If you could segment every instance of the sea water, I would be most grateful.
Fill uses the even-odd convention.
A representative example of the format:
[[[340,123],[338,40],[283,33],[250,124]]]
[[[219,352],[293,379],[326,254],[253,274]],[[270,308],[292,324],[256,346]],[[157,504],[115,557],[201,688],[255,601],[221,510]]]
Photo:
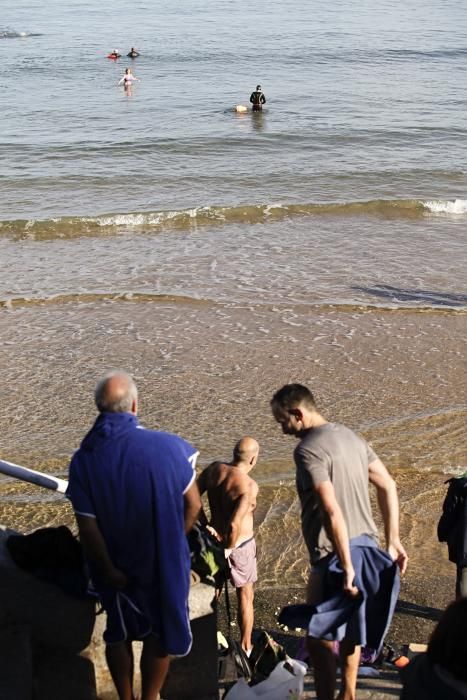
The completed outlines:
[[[3,88],[0,133],[0,328],[2,457],[65,475],[67,461],[93,418],[92,387],[108,366],[132,371],[140,385],[142,422],[180,433],[200,448],[202,465],[215,458],[229,458],[233,443],[247,432],[261,440],[261,461],[256,472],[261,488],[257,517],[263,585],[304,581],[307,560],[301,544],[291,458],[294,441],[282,436],[269,415],[270,394],[286,381],[302,381],[314,388],[324,413],[364,433],[396,475],[401,492],[404,532],[422,567],[428,559],[435,567],[439,553],[430,543],[445,475],[465,469],[465,386],[467,163],[467,9],[456,0],[356,2],[205,0],[111,2],[19,0],[1,11],[0,42]],[[2,482],[1,522],[26,528],[71,517],[69,510],[48,494],[8,481]],[[258,83],[268,99],[262,113],[235,114],[234,105],[245,104]],[[117,83],[128,65],[140,80],[127,92]],[[124,57],[133,45],[142,53],[135,61]],[[116,47],[124,55],[116,62],[106,57]]]

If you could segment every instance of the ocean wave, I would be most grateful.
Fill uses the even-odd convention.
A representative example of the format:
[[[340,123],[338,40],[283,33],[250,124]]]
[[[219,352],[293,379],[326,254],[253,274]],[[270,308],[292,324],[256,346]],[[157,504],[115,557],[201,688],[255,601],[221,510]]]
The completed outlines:
[[[461,215],[467,214],[467,200],[457,199],[453,201],[434,200],[425,202],[423,204],[425,208],[434,213]]]
[[[94,292],[59,294],[42,297],[14,297],[0,298],[0,307],[10,311],[16,308],[36,306],[55,305],[59,305],[69,303],[79,303],[86,304],[98,302],[117,301],[173,303],[181,303],[200,306],[207,305],[211,305],[215,302],[205,299],[187,296],[166,294],[156,294],[126,291],[128,292]]]
[[[467,311],[467,295],[442,294],[434,295],[427,292],[413,293],[398,294],[388,291],[394,288],[360,288],[353,288],[383,299],[380,303],[372,301],[337,302],[318,300],[314,302],[294,303],[287,302],[283,305],[289,312],[292,308],[303,313],[304,307],[313,308],[314,311],[323,312],[331,311],[357,314],[361,313],[365,314],[372,311],[391,314],[400,313],[425,313],[447,315],[465,315]],[[8,297],[0,298],[0,310],[11,311],[22,308],[54,306],[73,304],[123,303],[128,302],[136,303],[179,304],[200,307],[208,307],[231,308],[231,301],[224,301],[208,298],[183,295],[150,293],[126,291],[114,292],[90,292],[55,294],[48,296],[20,297]],[[259,302],[248,304],[276,312],[282,305],[277,302]],[[415,303],[417,306],[407,306],[406,303]]]
[[[24,38],[38,36],[41,34],[27,31],[18,31],[13,29],[5,28],[4,29],[0,28],[0,39],[5,39]]]
[[[0,235],[10,236],[19,239],[45,240],[59,238],[72,238],[90,236],[117,235],[131,231],[147,233],[173,229],[182,230],[192,230],[209,225],[250,224],[264,223],[298,217],[334,216],[338,217],[371,216],[389,219],[412,219],[425,216],[429,213],[460,216],[467,214],[467,200],[458,199],[453,201],[445,200],[422,201],[418,200],[375,200],[356,202],[313,203],[293,204],[273,203],[227,207],[221,206],[205,206],[181,210],[142,212],[112,213],[90,217],[63,217],[45,220],[34,219],[26,220],[10,220],[0,221]]]
[[[455,47],[451,48],[442,48],[428,50],[402,49],[390,49],[384,52],[391,57],[396,58],[410,60],[419,58],[424,59],[457,59],[462,58],[467,55],[467,49],[464,47]]]

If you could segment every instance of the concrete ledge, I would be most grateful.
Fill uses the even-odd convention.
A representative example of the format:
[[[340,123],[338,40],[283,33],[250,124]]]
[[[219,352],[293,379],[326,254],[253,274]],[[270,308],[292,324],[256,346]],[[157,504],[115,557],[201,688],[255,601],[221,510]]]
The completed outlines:
[[[11,558],[5,544],[7,537],[15,532],[0,528],[0,594],[2,602],[0,609],[0,654],[2,669],[0,676],[0,700],[98,700],[114,700],[116,693],[106,664],[103,637],[106,621],[105,613],[96,617],[94,602],[72,598],[53,585],[42,581],[18,568]],[[170,673],[161,695],[168,700],[209,700],[218,698],[217,663],[217,619],[214,587],[199,582],[190,588],[189,604],[193,638],[192,649],[188,657],[172,660]],[[141,643],[134,643],[136,679],[138,685]]]
[[[0,599],[3,603],[0,607],[0,628],[7,627],[11,624],[29,626],[33,644],[78,653],[89,645],[95,620],[95,605],[93,601],[74,598],[66,594],[58,587],[41,580],[18,568],[11,558],[5,544],[9,534],[18,534],[10,530],[0,529]]]
[[[217,700],[218,696],[217,624],[217,612],[213,587],[203,584],[198,584],[191,587],[189,600],[191,625],[193,636],[193,645],[189,654],[185,657],[173,660],[171,664],[169,674],[162,690],[162,697],[167,700]]]
[[[40,580],[18,568],[11,558],[5,544],[9,535],[18,533],[0,528],[0,595],[2,603],[0,607],[0,656],[1,662],[0,685],[0,700],[76,700],[96,700],[96,686],[93,666],[88,659],[79,657],[79,653],[90,644],[95,619],[95,605],[93,601],[76,599],[66,594],[58,587]]]
[[[0,656],[1,662],[0,685],[0,700],[31,700],[33,688],[33,672],[31,638],[31,629],[27,626],[20,626],[12,625],[7,628],[0,628]]]

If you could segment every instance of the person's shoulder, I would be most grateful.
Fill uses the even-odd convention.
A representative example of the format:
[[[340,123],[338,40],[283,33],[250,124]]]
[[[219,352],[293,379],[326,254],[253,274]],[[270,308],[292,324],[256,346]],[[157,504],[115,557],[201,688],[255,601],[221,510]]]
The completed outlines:
[[[255,479],[254,479],[248,475],[249,482],[248,483],[251,491],[255,494],[257,494],[259,490],[259,486]]]
[[[231,483],[235,484],[236,487],[241,489],[244,492],[250,492],[255,489],[257,485],[256,481],[248,474],[242,471],[232,470],[231,477],[230,476]]]
[[[211,480],[217,475],[220,470],[221,462],[215,461],[209,464],[203,468],[201,473],[204,478]]]
[[[147,443],[145,444],[157,445],[168,448],[183,447],[195,452],[195,449],[188,442],[181,437],[173,433],[146,428],[138,424],[137,430],[133,431],[132,436],[135,441],[141,444]]]
[[[70,470],[78,468],[81,465],[83,452],[82,447],[78,447],[80,448],[76,449],[71,458],[70,463]]]
[[[362,442],[366,442],[364,438],[357,432],[355,430],[344,424],[339,422],[332,422],[325,424],[331,427],[329,429],[332,434],[346,437],[346,438]]]
[[[206,466],[203,471],[207,474],[214,475],[222,472],[226,470],[227,465],[219,460],[215,460]]]

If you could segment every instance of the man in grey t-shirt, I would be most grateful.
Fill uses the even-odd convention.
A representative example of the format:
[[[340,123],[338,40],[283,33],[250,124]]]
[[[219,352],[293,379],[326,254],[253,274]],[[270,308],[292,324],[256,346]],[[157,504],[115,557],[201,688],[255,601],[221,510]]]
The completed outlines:
[[[312,394],[308,388],[299,384],[288,384],[275,393],[271,401],[273,416],[281,426],[284,434],[293,435],[301,439],[294,452],[296,468],[296,485],[302,508],[302,529],[312,565],[308,586],[307,601],[311,606],[321,603],[324,596],[324,583],[327,567],[332,555],[336,554],[343,572],[342,581],[343,591],[350,597],[358,597],[359,591],[355,584],[355,571],[351,556],[351,541],[362,537],[373,545],[377,540],[377,530],[372,517],[369,496],[369,482],[376,486],[378,501],[384,522],[387,551],[393,561],[397,561],[401,573],[405,572],[408,558],[399,538],[399,507],[395,483],[384,465],[365,441],[343,425],[328,422],[318,411]],[[317,696],[320,700],[333,700],[336,683],[336,664],[330,641],[308,637],[309,653],[314,665]],[[346,635],[340,644],[342,671],[342,687],[339,698],[350,700],[354,698],[361,647]]]

